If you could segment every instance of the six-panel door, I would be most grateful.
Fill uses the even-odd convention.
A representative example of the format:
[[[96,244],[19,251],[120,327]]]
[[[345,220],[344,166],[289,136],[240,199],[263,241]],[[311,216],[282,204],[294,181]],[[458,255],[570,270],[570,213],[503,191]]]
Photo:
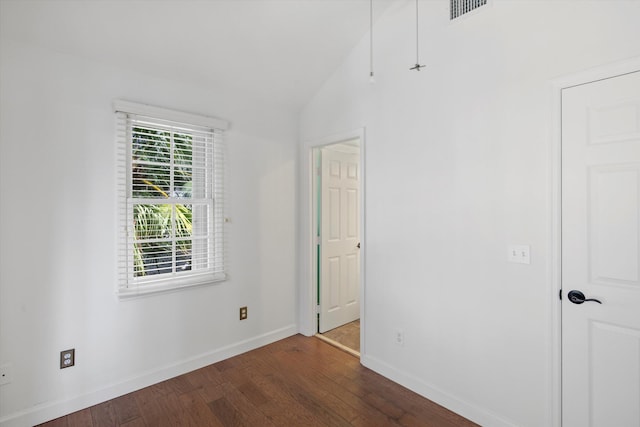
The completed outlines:
[[[562,92],[562,290],[562,410],[564,427],[611,426],[640,426],[640,72],[628,74],[566,89]],[[579,290],[588,298],[598,299],[578,304],[571,302],[567,296],[571,290]]]

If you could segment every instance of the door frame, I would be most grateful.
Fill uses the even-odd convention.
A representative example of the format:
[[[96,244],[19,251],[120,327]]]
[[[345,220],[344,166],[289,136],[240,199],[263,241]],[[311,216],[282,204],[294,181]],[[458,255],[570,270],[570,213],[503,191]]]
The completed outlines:
[[[550,231],[551,236],[549,252],[550,256],[548,264],[550,289],[550,301],[547,318],[550,319],[550,335],[552,342],[551,346],[549,379],[551,392],[550,397],[550,405],[552,426],[560,427],[562,423],[562,336],[561,332],[562,306],[558,297],[562,286],[562,243],[561,236],[562,207],[561,180],[562,166],[561,162],[562,148],[562,90],[581,85],[626,74],[640,70],[640,57],[634,57],[625,60],[599,66],[557,78],[551,81],[552,136],[550,158],[550,199],[549,203],[551,208]]]
[[[300,259],[299,332],[307,336],[312,336],[317,333],[316,318],[317,261],[316,232],[317,216],[315,196],[315,165],[314,151],[325,146],[358,139],[360,148],[360,238],[361,245],[360,256],[360,280],[359,287],[360,309],[360,349],[361,359],[366,353],[365,338],[365,300],[366,242],[365,203],[365,146],[365,128],[359,128],[354,130],[321,138],[303,143],[301,148],[300,175],[302,184],[300,193],[301,207],[299,219],[300,232],[301,236],[299,249]]]
[[[324,186],[325,156],[328,152],[335,152],[335,147],[352,145],[355,149],[357,146],[357,152],[350,153],[357,157],[357,179],[358,199],[357,203],[359,204],[357,219],[359,249],[357,251],[359,260],[361,260],[361,252],[362,242],[360,241],[361,229],[361,187],[362,177],[360,151],[360,147],[361,143],[359,138],[353,138],[342,142],[330,144],[312,148],[313,164],[316,173],[312,173],[312,200],[313,204],[312,215],[312,225],[314,236],[318,239],[311,243],[314,252],[315,260],[313,264],[314,270],[313,274],[315,278],[315,293],[317,300],[319,316],[318,326],[316,332],[319,333],[322,325],[327,326],[327,321],[330,317],[327,311],[322,311],[322,298],[317,298],[322,296],[322,291],[327,283],[324,281],[328,278],[322,276],[323,261],[326,261],[326,253],[318,254],[318,248],[321,248],[323,239],[322,222],[325,220],[323,211],[325,202],[322,196],[325,190]],[[360,262],[358,262],[358,309],[357,314],[359,320],[361,313],[360,309],[361,303],[360,286],[362,285],[360,278]],[[341,212],[347,206],[341,206]],[[322,320],[324,315],[328,315],[324,319],[324,323]],[[321,231],[320,235],[317,234],[318,230]]]

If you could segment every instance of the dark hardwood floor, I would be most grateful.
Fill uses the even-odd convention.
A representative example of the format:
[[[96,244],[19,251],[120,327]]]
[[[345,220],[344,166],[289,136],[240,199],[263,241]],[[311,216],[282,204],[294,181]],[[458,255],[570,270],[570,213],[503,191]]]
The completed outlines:
[[[47,427],[60,426],[74,427],[105,426],[319,426],[428,426],[435,427],[476,426],[472,422],[426,399],[360,365],[358,359],[318,339],[297,335],[269,345],[60,418],[42,425]]]

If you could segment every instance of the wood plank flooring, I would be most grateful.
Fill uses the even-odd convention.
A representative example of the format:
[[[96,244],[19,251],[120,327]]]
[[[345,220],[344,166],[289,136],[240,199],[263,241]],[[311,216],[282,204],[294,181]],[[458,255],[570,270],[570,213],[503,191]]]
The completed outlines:
[[[357,320],[326,332],[321,335],[349,348],[354,350],[359,353],[360,351],[360,320]]]
[[[427,426],[434,427],[477,426],[468,420],[424,398],[360,365],[358,359],[318,339],[297,335],[269,345],[80,411],[43,424],[48,427],[137,426],[329,426]]]

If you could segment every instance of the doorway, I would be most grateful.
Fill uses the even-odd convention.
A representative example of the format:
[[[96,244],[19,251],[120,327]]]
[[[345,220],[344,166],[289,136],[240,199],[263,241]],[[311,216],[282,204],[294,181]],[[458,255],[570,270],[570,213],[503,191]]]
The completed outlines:
[[[636,69],[629,72],[612,74],[561,88],[561,185],[560,224],[561,258],[560,275],[561,297],[561,379],[562,425],[566,427],[581,426],[640,425],[640,299],[640,70]]]
[[[318,337],[351,353],[359,356],[360,349],[361,249],[361,221],[362,177],[360,137],[350,139],[315,147],[312,154],[313,168],[313,225],[315,237],[313,244],[315,279],[315,296],[317,309],[316,330]]]

